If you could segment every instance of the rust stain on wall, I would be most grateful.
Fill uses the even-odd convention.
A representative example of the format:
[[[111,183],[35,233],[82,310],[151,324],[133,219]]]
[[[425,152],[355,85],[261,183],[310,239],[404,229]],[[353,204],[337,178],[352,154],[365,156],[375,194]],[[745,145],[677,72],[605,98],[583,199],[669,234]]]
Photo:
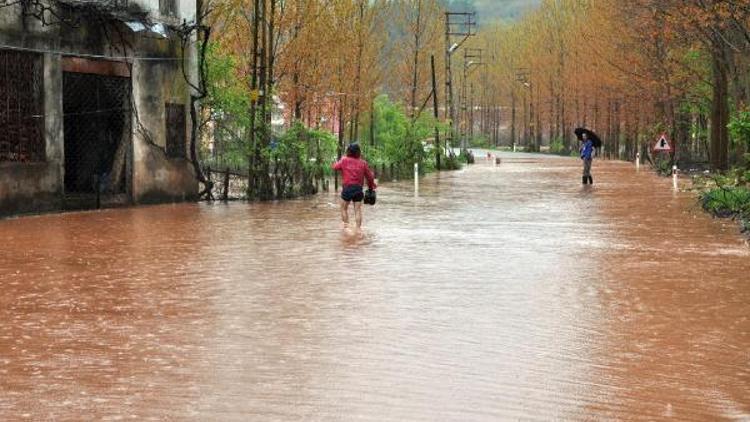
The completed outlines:
[[[131,76],[129,68],[126,63],[122,61],[106,60],[94,60],[77,57],[63,57],[62,62],[63,72],[70,72],[94,74],[108,76],[129,77]]]

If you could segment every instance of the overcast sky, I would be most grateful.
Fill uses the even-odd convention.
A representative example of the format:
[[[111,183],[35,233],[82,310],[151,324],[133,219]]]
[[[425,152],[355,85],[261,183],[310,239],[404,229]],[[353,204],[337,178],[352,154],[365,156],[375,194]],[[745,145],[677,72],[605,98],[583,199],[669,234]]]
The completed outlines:
[[[480,24],[489,22],[499,19],[516,19],[526,11],[539,5],[542,0],[449,0],[449,10],[457,12],[473,8],[476,10],[478,18]]]

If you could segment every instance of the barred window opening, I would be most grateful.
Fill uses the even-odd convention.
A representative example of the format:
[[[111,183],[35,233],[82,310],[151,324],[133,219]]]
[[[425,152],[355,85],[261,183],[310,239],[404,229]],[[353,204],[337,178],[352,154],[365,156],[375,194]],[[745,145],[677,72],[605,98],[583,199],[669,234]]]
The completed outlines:
[[[173,104],[167,103],[165,105],[166,139],[166,148],[167,156],[171,158],[186,158],[186,125],[185,106],[182,104]]]
[[[7,50],[0,50],[0,129],[0,162],[45,162],[45,154],[43,102],[43,84],[42,71],[43,63],[41,54]]]

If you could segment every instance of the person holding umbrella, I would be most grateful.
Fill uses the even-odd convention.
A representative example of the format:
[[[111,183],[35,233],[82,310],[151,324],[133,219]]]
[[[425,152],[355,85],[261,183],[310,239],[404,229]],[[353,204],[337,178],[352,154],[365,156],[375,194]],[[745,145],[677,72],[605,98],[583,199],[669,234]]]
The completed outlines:
[[[584,185],[589,184],[593,185],[593,179],[591,175],[591,171],[594,153],[595,148],[601,148],[601,139],[593,132],[584,128],[577,128],[574,133],[582,143],[580,150],[580,156],[583,161],[583,171],[582,182]]]
[[[592,140],[588,138],[588,134],[584,132],[582,136],[582,145],[580,151],[580,155],[583,162],[583,171],[582,182],[584,185],[589,184],[593,185],[593,179],[591,175],[591,170],[592,166],[593,158],[594,145]]]

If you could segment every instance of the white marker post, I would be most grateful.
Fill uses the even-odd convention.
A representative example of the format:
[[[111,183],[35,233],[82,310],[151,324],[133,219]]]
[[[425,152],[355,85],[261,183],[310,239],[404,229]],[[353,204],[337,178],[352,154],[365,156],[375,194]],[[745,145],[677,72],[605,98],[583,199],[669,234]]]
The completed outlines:
[[[640,155],[639,151],[636,155],[636,170],[639,171],[640,167]]]
[[[678,169],[677,165],[673,165],[672,172],[673,170],[673,189],[676,190],[678,189]]]
[[[415,193],[418,193],[419,189],[419,164],[415,162],[414,167],[414,183]]]

